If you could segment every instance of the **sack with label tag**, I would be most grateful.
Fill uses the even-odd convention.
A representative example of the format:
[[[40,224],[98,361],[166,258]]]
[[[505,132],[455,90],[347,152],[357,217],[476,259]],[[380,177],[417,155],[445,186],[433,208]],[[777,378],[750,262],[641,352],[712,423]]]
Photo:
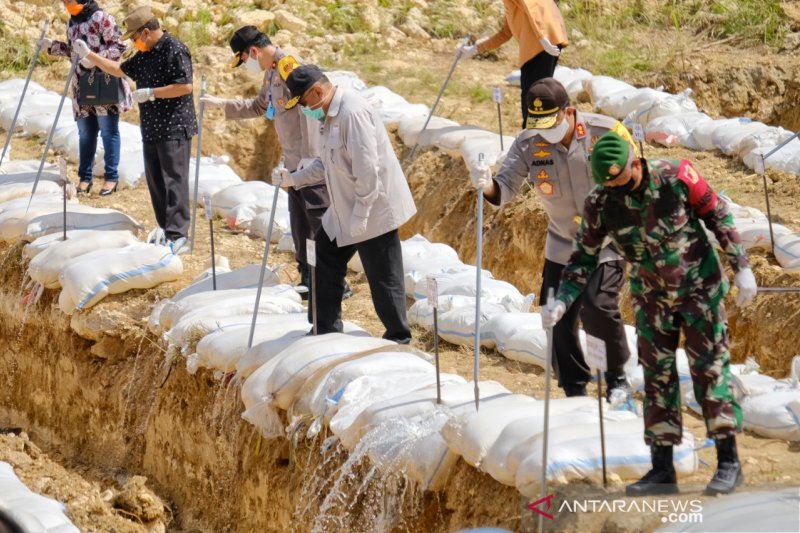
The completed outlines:
[[[93,68],[86,71],[79,77],[78,84],[78,104],[95,106],[102,105],[113,105],[120,104],[125,98],[122,79],[103,72],[96,68]]]

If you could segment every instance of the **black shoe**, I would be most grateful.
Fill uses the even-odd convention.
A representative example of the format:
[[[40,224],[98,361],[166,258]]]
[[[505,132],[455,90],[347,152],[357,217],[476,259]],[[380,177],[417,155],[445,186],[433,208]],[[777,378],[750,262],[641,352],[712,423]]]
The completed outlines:
[[[587,396],[586,386],[582,384],[576,385],[565,385],[562,387],[567,397]]]
[[[113,182],[113,187],[111,188],[102,188],[99,193],[100,196],[108,196],[112,194],[116,191],[118,186],[118,182]]]
[[[653,468],[638,481],[626,487],[626,496],[643,496],[673,494],[678,494],[677,478],[673,463],[673,445],[663,446],[651,444],[651,460]]]
[[[737,487],[743,483],[744,478],[740,463],[738,459],[736,444],[734,435],[727,438],[714,440],[717,451],[718,464],[717,469],[713,477],[707,486],[705,493],[707,495],[728,494],[733,492]]]
[[[79,195],[83,194],[88,195],[93,185],[93,181],[80,181],[78,186],[76,189],[76,193]],[[81,188],[81,185],[86,184],[87,184],[88,182],[88,184],[85,188]]]

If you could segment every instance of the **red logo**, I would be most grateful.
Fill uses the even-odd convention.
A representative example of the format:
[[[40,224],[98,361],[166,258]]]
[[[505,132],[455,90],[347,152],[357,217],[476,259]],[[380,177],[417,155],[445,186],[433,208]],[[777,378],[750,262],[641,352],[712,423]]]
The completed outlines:
[[[552,500],[555,494],[551,494],[547,496],[529,504],[527,507],[532,511],[541,515],[550,520],[554,520],[554,516],[538,508],[539,505],[546,502],[546,509],[549,511],[552,505]]]
[[[576,134],[577,138],[582,138],[586,136],[586,131],[585,127],[583,123],[578,123],[576,126]]]

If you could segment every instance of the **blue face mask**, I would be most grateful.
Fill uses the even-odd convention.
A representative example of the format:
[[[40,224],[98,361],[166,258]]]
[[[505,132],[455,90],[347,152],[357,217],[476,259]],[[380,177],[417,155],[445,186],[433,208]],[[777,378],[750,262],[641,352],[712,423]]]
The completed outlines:
[[[325,117],[324,110],[320,107],[315,109],[311,109],[305,106],[301,106],[301,112],[306,116],[310,118],[315,119],[319,121],[324,121]]]

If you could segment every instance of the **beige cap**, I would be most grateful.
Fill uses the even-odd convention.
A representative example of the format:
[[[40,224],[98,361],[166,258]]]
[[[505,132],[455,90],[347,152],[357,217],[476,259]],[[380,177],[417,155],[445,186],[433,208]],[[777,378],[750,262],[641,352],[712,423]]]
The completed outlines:
[[[122,36],[122,40],[127,40],[137,31],[150,21],[156,18],[150,6],[141,6],[136,8],[124,19],[123,24],[125,25],[126,31]]]

